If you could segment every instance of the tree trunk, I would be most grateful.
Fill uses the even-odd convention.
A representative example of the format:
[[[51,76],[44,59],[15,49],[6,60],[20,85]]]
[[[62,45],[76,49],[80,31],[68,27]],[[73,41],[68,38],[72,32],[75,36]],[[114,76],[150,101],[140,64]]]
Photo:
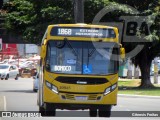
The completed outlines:
[[[150,59],[148,54],[149,52],[145,49],[143,49],[143,50],[140,56],[142,56],[138,59],[140,59],[139,65],[141,72],[141,83],[140,87],[143,88],[147,88],[154,87],[151,82],[150,77],[150,70],[152,59]]]

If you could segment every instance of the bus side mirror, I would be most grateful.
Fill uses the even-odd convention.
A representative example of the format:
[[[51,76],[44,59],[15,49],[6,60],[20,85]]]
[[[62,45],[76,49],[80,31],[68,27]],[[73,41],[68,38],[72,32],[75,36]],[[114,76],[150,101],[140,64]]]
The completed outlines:
[[[45,58],[46,54],[46,43],[47,41],[46,38],[41,46],[41,49],[40,54],[42,58]]]
[[[120,50],[120,55],[121,59],[123,59],[124,61],[125,57],[125,48],[121,47]]]
[[[43,45],[41,47],[41,53],[40,54],[42,58],[45,58],[46,54],[46,47],[47,46]]]

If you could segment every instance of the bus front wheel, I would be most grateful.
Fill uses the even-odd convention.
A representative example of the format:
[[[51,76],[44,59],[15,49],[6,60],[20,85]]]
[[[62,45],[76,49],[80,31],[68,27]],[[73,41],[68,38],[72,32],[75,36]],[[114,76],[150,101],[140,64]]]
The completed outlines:
[[[40,106],[39,107],[39,113],[41,113],[41,116],[45,116],[45,111],[44,107]]]
[[[44,103],[45,116],[55,116],[56,109],[55,108],[53,104],[49,103]]]
[[[99,113],[99,117],[110,117],[111,115],[111,105],[108,105],[104,106],[100,108],[99,107],[98,115]]]
[[[95,108],[90,108],[89,113],[90,117],[96,117],[97,115],[97,109]]]

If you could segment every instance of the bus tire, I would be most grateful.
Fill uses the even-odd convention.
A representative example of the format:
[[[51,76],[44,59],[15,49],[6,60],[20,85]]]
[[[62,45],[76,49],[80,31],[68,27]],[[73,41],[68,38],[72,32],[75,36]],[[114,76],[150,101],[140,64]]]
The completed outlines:
[[[45,111],[44,107],[40,106],[39,107],[39,114],[40,112],[41,116],[45,116]]]
[[[99,117],[110,117],[111,115],[111,105],[106,105],[100,108],[99,107],[98,115],[99,113]]]
[[[55,108],[53,104],[49,103],[44,103],[45,115],[46,116],[55,116],[56,109]]]
[[[96,117],[97,115],[97,109],[95,108],[91,108],[89,111],[90,118],[91,117]]]

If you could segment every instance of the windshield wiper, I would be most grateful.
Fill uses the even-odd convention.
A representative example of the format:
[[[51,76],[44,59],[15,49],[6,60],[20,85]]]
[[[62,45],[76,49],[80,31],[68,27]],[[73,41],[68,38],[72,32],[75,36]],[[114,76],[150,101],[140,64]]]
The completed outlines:
[[[96,49],[95,48],[93,49],[92,50],[90,53],[88,51],[88,57],[91,57],[95,51]]]
[[[89,51],[89,47],[87,47],[88,49],[87,62],[87,67],[89,63],[89,59],[93,54],[96,50],[95,48],[90,51],[92,52]]]
[[[65,40],[68,46],[73,52],[75,56],[79,56],[78,55],[76,51],[72,46],[66,37],[65,39],[64,37],[64,42]]]

